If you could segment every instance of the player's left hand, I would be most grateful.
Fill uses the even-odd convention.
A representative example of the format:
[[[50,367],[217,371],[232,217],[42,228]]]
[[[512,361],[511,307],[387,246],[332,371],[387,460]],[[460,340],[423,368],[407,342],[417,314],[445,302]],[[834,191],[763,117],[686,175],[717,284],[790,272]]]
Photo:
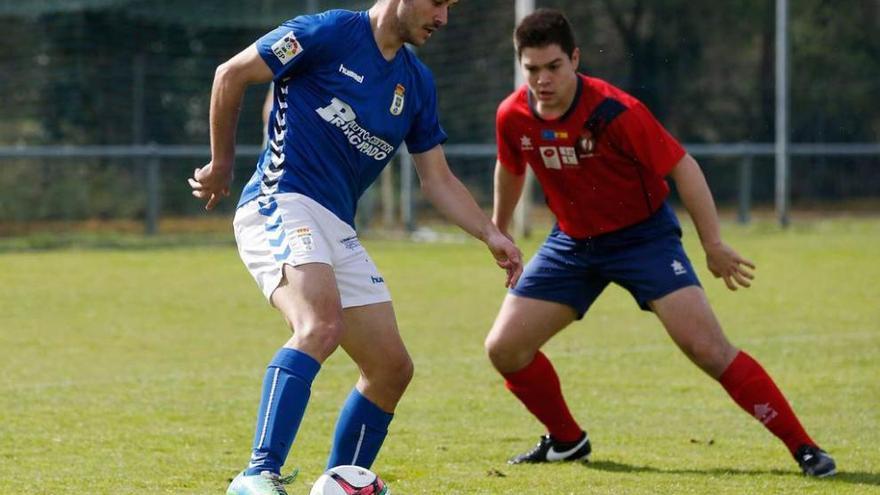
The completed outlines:
[[[486,241],[487,246],[495,259],[499,267],[506,270],[507,276],[505,287],[510,288],[515,286],[523,270],[522,255],[520,251],[513,242],[513,241],[499,231],[495,231],[487,236]]]
[[[717,278],[723,278],[725,283],[730,290],[737,290],[738,286],[747,288],[751,286],[751,280],[755,279],[752,271],[757,268],[754,263],[742,257],[734,250],[729,246],[722,242],[718,242],[708,245],[704,245],[704,249],[706,254],[708,267],[712,274]]]

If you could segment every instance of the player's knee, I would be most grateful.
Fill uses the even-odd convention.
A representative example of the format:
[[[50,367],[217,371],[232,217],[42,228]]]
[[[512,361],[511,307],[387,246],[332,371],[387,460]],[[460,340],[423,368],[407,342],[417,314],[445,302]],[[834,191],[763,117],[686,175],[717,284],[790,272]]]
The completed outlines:
[[[395,364],[394,374],[397,378],[397,385],[401,392],[407,388],[414,375],[414,364],[407,354],[406,358]]]
[[[517,370],[529,362],[534,353],[532,349],[522,349],[517,346],[493,333],[489,334],[484,343],[485,350],[490,361],[497,370],[503,373]]]
[[[726,367],[730,360],[729,358],[732,352],[732,347],[727,342],[701,341],[691,343],[684,349],[689,358],[702,369],[711,376],[718,376]]]
[[[396,392],[396,396],[402,394],[412,379],[414,374],[414,363],[406,352],[383,356],[382,363],[376,366],[368,367],[361,366],[361,369],[364,379],[369,383],[377,386],[385,390]]]
[[[491,332],[484,341],[484,348],[487,355],[493,364],[498,360],[504,358],[505,350],[501,339],[493,332]]]
[[[299,328],[293,328],[294,335],[293,339],[297,344],[297,348],[310,352],[310,354],[325,358],[331,354],[339,345],[343,331],[343,325],[341,321],[323,321],[300,325]]]

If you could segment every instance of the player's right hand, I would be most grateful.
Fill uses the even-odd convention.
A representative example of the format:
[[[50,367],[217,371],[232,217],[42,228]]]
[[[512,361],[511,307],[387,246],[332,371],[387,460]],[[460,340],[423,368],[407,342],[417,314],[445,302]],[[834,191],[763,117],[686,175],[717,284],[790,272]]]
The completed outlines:
[[[486,243],[493,256],[496,260],[497,265],[507,271],[507,277],[505,287],[510,288],[515,286],[523,270],[522,254],[512,240],[497,230],[486,238]]]
[[[230,196],[230,185],[233,177],[232,166],[217,166],[213,160],[203,167],[195,169],[192,177],[187,180],[192,190],[192,195],[197,198],[207,201],[205,209],[210,210],[224,197]]]

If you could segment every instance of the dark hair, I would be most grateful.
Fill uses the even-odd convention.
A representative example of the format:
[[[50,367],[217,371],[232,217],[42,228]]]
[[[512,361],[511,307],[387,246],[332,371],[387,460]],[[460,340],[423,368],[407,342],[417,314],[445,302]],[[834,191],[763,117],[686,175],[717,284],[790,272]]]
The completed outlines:
[[[533,47],[539,48],[555,44],[559,45],[564,52],[571,58],[576,45],[574,35],[570,23],[561,11],[554,9],[540,8],[523,18],[514,31],[514,41],[517,57],[520,57],[524,48]]]

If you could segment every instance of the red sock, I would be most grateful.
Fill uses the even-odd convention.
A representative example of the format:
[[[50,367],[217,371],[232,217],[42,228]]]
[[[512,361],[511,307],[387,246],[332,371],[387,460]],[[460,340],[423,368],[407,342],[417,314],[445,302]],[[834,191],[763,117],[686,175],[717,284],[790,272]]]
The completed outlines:
[[[563,397],[559,379],[550,361],[539,351],[532,362],[523,368],[515,372],[502,374],[506,380],[505,385],[547,429],[550,435],[556,440],[563,442],[578,441],[583,431],[571,414]]]
[[[719,378],[720,383],[739,406],[758,420],[772,433],[785,443],[788,449],[794,454],[798,447],[805,444],[816,445],[806,432],[785,398],[772,379],[757,361],[741,350]]]

